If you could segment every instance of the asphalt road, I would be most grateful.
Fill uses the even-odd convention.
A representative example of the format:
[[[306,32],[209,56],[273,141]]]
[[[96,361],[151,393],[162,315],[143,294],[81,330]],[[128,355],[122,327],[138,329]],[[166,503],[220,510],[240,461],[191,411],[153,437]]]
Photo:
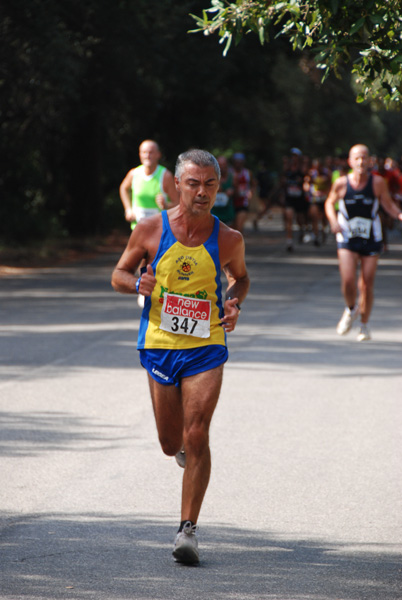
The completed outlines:
[[[226,366],[223,389],[211,430],[213,473],[200,517],[200,567],[185,567],[174,563],[170,553],[179,518],[181,474],[174,460],[165,458],[158,446],[146,378],[137,358],[136,339],[140,311],[133,297],[117,295],[109,286],[110,275],[119,255],[110,255],[61,267],[9,273],[0,278],[0,445],[1,451],[0,482],[0,598],[10,600],[94,599],[99,600],[230,600],[402,600],[402,277],[402,233],[391,234],[391,252],[382,258],[377,277],[375,305],[371,321],[373,340],[359,345],[355,330],[341,339],[334,330],[343,309],[333,239],[325,247],[297,246],[295,254],[286,254],[279,220],[265,221],[261,232],[246,231],[247,261],[252,283],[237,329],[230,337],[230,359]]]

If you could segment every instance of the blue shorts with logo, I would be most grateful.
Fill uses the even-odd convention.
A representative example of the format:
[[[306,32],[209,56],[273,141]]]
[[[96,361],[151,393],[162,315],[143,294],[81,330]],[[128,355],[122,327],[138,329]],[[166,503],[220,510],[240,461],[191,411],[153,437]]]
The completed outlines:
[[[366,239],[356,237],[350,240],[342,242],[337,242],[337,249],[346,249],[356,253],[362,256],[375,256],[381,254],[383,247],[383,241],[375,241],[371,239],[366,240]]]
[[[217,367],[226,362],[228,358],[228,350],[226,346],[220,345],[211,345],[203,347],[180,350],[150,349],[145,349],[139,350],[141,364],[155,381],[164,385],[174,385],[179,388],[182,378],[191,376]]]

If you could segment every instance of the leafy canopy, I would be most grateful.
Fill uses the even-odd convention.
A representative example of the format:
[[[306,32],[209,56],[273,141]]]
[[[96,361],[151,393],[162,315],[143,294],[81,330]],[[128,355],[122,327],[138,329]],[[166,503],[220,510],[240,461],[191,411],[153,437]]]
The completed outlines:
[[[224,0],[211,0],[211,7],[204,10],[202,17],[191,15],[199,27],[191,32],[203,32],[207,35],[218,32],[225,56],[233,41],[237,45],[244,35],[252,32],[258,35],[261,45],[273,38],[284,37],[290,41],[294,50],[309,50],[315,53],[315,59],[318,67],[323,70],[323,81],[332,69],[339,78],[339,68],[345,64],[350,65],[358,86],[357,101],[361,102],[367,99],[376,99],[388,107],[398,107],[402,102],[402,3],[398,0],[313,0],[309,1],[297,0],[238,0],[231,2]]]

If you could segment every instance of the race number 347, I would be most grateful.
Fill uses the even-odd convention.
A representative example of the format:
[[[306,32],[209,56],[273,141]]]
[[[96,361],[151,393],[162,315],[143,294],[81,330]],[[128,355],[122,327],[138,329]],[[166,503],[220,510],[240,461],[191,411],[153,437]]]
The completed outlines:
[[[206,338],[210,337],[210,326],[211,304],[210,300],[205,300],[196,298],[192,298],[166,293],[165,292],[161,315],[161,322],[160,329],[176,334],[192,336],[202,338]]]

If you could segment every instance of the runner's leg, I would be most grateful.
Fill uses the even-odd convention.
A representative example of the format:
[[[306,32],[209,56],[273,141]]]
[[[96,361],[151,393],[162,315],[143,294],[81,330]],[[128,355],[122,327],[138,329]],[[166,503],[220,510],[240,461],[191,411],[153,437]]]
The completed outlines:
[[[287,240],[291,240],[293,236],[293,226],[294,212],[293,208],[287,206],[284,210],[284,218],[285,222],[286,236]]]
[[[373,305],[374,299],[374,283],[378,260],[378,255],[374,256],[361,256],[361,273],[359,279],[359,303],[361,319],[361,323],[367,323],[369,320]]]
[[[307,205],[303,205],[305,206],[299,208],[301,209],[296,211],[296,221],[298,225],[299,229],[299,238],[300,242],[303,242],[304,235],[307,231],[308,210]]]
[[[350,308],[355,307],[357,296],[357,287],[356,278],[359,255],[349,250],[341,248],[338,251],[339,268],[341,280],[341,290],[344,297],[346,306]]]
[[[312,230],[315,237],[315,240],[318,240],[319,236],[319,221],[320,213],[319,208],[317,204],[311,204],[309,208],[309,215],[311,222],[312,226]]]
[[[221,387],[223,371],[223,364],[219,367],[182,379],[181,387],[184,417],[184,425],[183,438],[186,455],[186,464],[183,477],[182,498],[182,512],[181,521],[189,520],[196,524],[202,503],[209,481],[211,466],[209,443],[209,430],[212,417],[218,400]]]
[[[233,227],[235,229],[242,233],[246,222],[248,217],[248,212],[245,210],[240,210],[236,212]]]
[[[163,452],[169,456],[173,456],[181,449],[183,441],[183,411],[180,388],[173,385],[166,386],[161,384],[156,381],[148,374],[148,378],[157,430],[159,439]]]

